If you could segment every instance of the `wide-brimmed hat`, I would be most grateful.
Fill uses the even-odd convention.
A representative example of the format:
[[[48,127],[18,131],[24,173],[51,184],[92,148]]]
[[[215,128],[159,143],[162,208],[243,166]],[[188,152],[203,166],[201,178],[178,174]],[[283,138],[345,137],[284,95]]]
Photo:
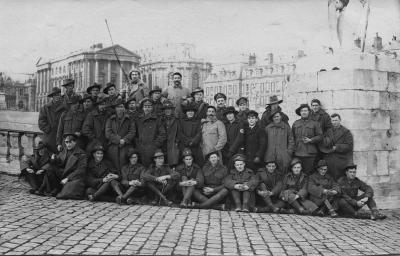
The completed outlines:
[[[179,75],[182,79],[182,74],[179,72],[175,72],[172,74],[172,78],[174,75]]]
[[[214,99],[216,102],[219,98],[223,98],[225,101],[227,99],[226,95],[222,93],[218,93],[216,94],[215,94]]]
[[[92,154],[98,151],[102,151],[104,154],[105,150],[104,147],[101,145],[96,145],[92,147],[90,153],[91,151],[91,155]]]
[[[247,114],[247,117],[249,117],[253,116],[257,118],[258,118],[258,114],[259,116],[258,112],[257,112],[254,110],[249,110]]]
[[[219,157],[220,156],[219,151],[211,151],[213,152],[208,152],[210,153],[206,154],[205,159],[207,159],[208,160],[211,155],[215,154]]]
[[[171,109],[175,108],[174,104],[170,101],[169,100],[165,100],[163,104],[162,109]]]
[[[182,158],[186,157],[187,156],[192,156],[193,158],[193,154],[191,149],[189,148],[184,148],[182,152]]]
[[[344,169],[346,171],[349,169],[357,169],[357,165],[351,162],[349,163],[348,163]]]
[[[58,94],[61,94],[61,89],[57,87],[53,87],[51,93],[48,94],[47,97],[52,97]]]
[[[116,88],[116,85],[112,83],[107,83],[106,87],[103,89],[103,93],[108,94],[109,89],[112,87]]]
[[[324,166],[328,166],[327,162],[325,161],[327,160],[322,159],[318,161],[316,168],[319,169],[319,168]]]
[[[83,99],[78,100],[80,101],[78,102],[82,104],[86,99],[91,99],[93,103],[93,99],[91,95],[86,93],[85,93],[82,98]]]
[[[161,149],[156,149],[154,154],[152,158],[154,159],[154,158],[162,156],[166,156],[165,155]]]
[[[92,89],[94,88],[98,88],[100,91],[101,85],[97,83],[92,84],[94,85],[89,86],[86,90],[86,92],[90,94]]]
[[[65,86],[73,84],[72,85],[75,83],[73,79],[67,78],[68,79],[64,79],[62,82],[61,86],[65,87]]]
[[[191,94],[191,95],[193,98],[196,93],[200,93],[200,92],[204,94],[204,90],[200,87],[196,87],[198,88],[195,88]]]
[[[140,102],[140,109],[142,109],[144,104],[146,103],[150,103],[152,106],[154,104],[152,100],[149,98],[143,98]]]
[[[238,114],[238,110],[237,112],[236,109],[232,106],[230,106],[226,108],[223,114],[226,115],[230,113],[234,113],[232,114],[236,115]]]
[[[274,96],[270,96],[269,103],[266,104],[269,105],[279,104],[283,102],[283,100],[279,100],[277,95],[272,95]]]
[[[233,162],[240,161],[241,161],[245,162],[246,160],[246,156],[242,154],[236,154],[232,157],[233,161]]]
[[[162,90],[159,86],[155,86],[152,90],[151,89],[149,93],[150,97],[154,92],[160,92],[161,94]]]
[[[290,163],[290,167],[293,167],[294,165],[299,163],[302,164],[302,161],[298,158],[296,157],[292,159]]]
[[[248,98],[246,97],[241,97],[236,101],[236,105],[238,106],[242,103],[240,102],[245,102],[246,105],[248,102]]]
[[[311,109],[309,105],[307,104],[301,104],[295,111],[295,113],[299,116],[301,116],[301,109],[306,108],[308,108],[309,111],[311,111]]]

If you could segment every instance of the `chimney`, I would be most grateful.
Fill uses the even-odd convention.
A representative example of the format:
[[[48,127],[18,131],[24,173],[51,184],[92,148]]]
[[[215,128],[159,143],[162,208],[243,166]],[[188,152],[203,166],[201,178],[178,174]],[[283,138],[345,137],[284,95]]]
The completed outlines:
[[[248,62],[249,66],[252,66],[256,64],[256,57],[255,53],[249,55],[249,60]]]
[[[382,48],[382,38],[378,36],[378,33],[376,33],[376,37],[374,37],[373,49],[374,48],[376,48],[374,49],[378,51],[382,50],[383,46]]]
[[[273,64],[273,53],[268,53],[267,57],[268,63],[269,64]]]

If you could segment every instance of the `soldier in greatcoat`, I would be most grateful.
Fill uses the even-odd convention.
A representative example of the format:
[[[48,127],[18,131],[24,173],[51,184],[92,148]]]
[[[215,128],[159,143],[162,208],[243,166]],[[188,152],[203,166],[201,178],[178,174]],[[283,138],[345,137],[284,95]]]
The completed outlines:
[[[179,158],[180,154],[179,149],[179,143],[178,130],[179,120],[175,116],[174,112],[175,108],[172,102],[168,100],[165,100],[163,106],[164,115],[162,117],[163,124],[164,124],[167,136],[167,142],[163,149],[167,155],[167,162],[170,167],[175,167],[179,162]]]
[[[238,105],[239,110],[237,115],[236,116],[237,119],[241,122],[245,124],[247,123],[247,116],[250,110],[249,111],[248,104],[248,98],[244,97],[240,97],[236,102],[237,107]]]
[[[261,120],[261,124],[264,128],[265,127],[272,122],[271,115],[272,113],[276,113],[277,111],[281,112],[282,120],[283,122],[288,123],[289,119],[287,115],[284,113],[279,105],[279,104],[283,102],[283,100],[279,100],[277,95],[272,95],[274,96],[271,96],[265,110],[262,115]]]
[[[64,95],[62,95],[62,100],[65,108],[68,110],[74,105],[79,103],[78,102],[83,98],[78,94],[74,91],[74,90],[75,81],[72,79],[67,78],[69,79],[64,79],[61,86],[63,86],[66,90]]]
[[[145,84],[141,78],[141,74],[139,70],[135,68],[129,72],[128,76],[130,80],[130,82],[128,86],[128,91],[126,99],[127,98],[133,98],[138,102],[149,96],[149,89],[147,85]]]
[[[222,151],[223,158],[223,162],[229,169],[233,167],[233,163],[231,161],[232,156],[239,153],[242,153],[243,149],[244,135],[244,127],[243,123],[236,118],[237,112],[234,107],[227,107],[224,114],[226,118],[225,127],[227,137],[227,141]]]
[[[160,87],[156,86],[149,92],[149,96],[153,103],[153,113],[160,117],[163,116],[163,104],[161,96],[162,89]]]
[[[196,109],[194,119],[201,120],[206,118],[207,116],[207,111],[208,103],[204,102],[204,91],[202,88],[198,87],[199,88],[195,88],[191,94],[191,95],[193,99],[191,103],[188,105],[191,105]]]
[[[255,110],[250,110],[248,114],[248,121],[244,128],[244,151],[247,159],[246,163],[246,167],[252,170],[256,171],[263,166],[263,158],[264,156],[266,143],[265,138],[265,133],[258,119],[258,114]]]

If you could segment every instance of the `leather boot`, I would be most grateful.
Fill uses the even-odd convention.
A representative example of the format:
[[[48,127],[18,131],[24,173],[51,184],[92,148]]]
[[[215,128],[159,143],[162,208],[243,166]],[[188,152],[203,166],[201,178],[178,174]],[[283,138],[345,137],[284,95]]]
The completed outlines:
[[[242,211],[245,212],[250,212],[249,205],[250,198],[251,196],[251,192],[249,191],[244,191],[243,194],[243,202]]]
[[[103,183],[97,191],[93,194],[91,199],[90,200],[90,201],[94,201],[95,200],[100,196],[104,194],[109,190],[110,184],[109,182],[105,182],[107,183]]]
[[[189,186],[191,187],[186,187],[184,191],[184,194],[181,205],[183,207],[189,207],[187,206],[191,204],[191,198],[193,193],[195,189],[195,187],[193,186]]]
[[[200,204],[199,207],[203,209],[207,209],[215,205],[221,201],[228,195],[229,191],[225,189],[223,189],[218,192],[218,193],[214,195],[206,201]]]
[[[300,204],[297,200],[293,201],[291,204],[295,209],[298,213],[302,215],[306,213],[306,211]]]
[[[127,200],[132,194],[136,189],[136,187],[134,186],[130,186],[123,196],[122,195],[122,200]]]
[[[231,192],[235,205],[235,211],[238,212],[242,211],[241,206],[242,206],[241,203],[241,192],[240,192],[236,190],[232,190]]]
[[[324,202],[325,205],[329,211],[330,216],[333,217],[337,217],[338,215],[331,204],[328,199],[325,199]]]
[[[166,198],[164,194],[162,194],[160,190],[153,184],[149,183],[151,184],[148,184],[148,186],[155,194],[156,192],[156,194],[165,205],[170,206],[173,204],[173,203]]]

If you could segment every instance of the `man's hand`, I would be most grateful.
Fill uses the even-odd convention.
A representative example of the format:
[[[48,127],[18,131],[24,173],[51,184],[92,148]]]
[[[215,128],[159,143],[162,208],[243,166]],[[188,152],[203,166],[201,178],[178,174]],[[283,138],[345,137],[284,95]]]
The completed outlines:
[[[297,193],[295,196],[295,200],[299,199],[300,197]]]
[[[30,168],[26,168],[26,171],[29,173],[34,173],[34,170]]]
[[[125,140],[124,139],[120,139],[120,145],[124,145],[125,144]]]
[[[336,146],[335,145],[332,147],[333,151],[336,151]]]
[[[75,134],[78,138],[79,137],[81,136],[81,132],[75,132]]]
[[[328,195],[335,195],[339,193],[335,190],[332,189],[328,191]]]
[[[249,190],[249,186],[247,184],[243,184],[242,186],[242,190],[245,191]]]
[[[113,173],[109,173],[107,176],[109,179],[110,180],[118,179],[120,177],[118,175]]]
[[[56,159],[56,155],[54,154],[52,154],[51,157],[52,160],[55,160]]]
[[[260,158],[259,157],[255,157],[254,159],[254,163],[260,163]]]
[[[207,195],[212,194],[214,191],[214,189],[210,187],[204,187],[203,189],[203,193]]]
[[[61,152],[63,148],[62,149],[62,145],[57,145],[57,149],[60,153]]]
[[[131,180],[131,182],[130,180],[128,184],[131,186],[140,186],[143,184],[138,180]]]
[[[357,201],[357,206],[361,208],[362,207],[366,204],[364,202],[360,200],[361,201]]]
[[[366,204],[368,200],[368,199],[369,198],[365,197],[359,200],[362,202],[364,203],[362,204]]]
[[[36,174],[39,175],[43,173],[45,171],[41,169],[37,171]]]
[[[243,184],[235,184],[234,187],[234,189],[241,191],[243,191]]]
[[[310,138],[306,137],[303,138],[303,143],[308,144],[309,142],[310,144],[312,140]]]
[[[65,179],[61,180],[61,184],[64,185],[68,182],[68,178],[63,178]]]

